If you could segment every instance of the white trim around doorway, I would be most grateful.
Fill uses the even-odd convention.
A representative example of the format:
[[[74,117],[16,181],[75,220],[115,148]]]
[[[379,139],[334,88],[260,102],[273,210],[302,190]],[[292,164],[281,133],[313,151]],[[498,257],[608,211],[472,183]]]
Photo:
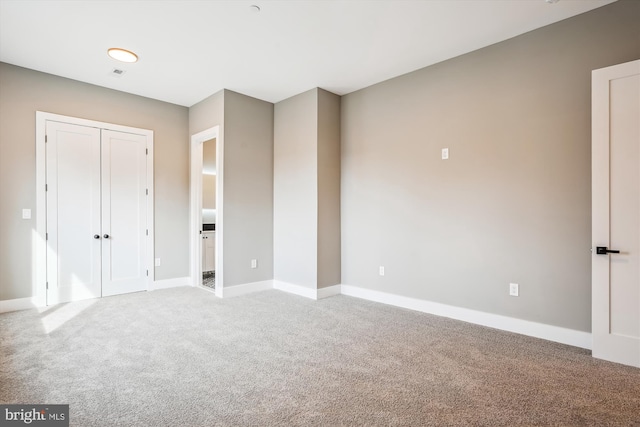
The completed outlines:
[[[192,286],[201,287],[202,273],[201,258],[202,243],[200,233],[202,226],[202,169],[203,165],[202,150],[202,143],[212,139],[216,139],[216,224],[215,243],[216,247],[215,256],[216,280],[215,295],[222,298],[224,285],[223,256],[223,239],[224,233],[223,220],[224,216],[223,195],[224,187],[223,183],[224,175],[224,147],[219,125],[191,135],[190,146],[190,243],[190,273]]]

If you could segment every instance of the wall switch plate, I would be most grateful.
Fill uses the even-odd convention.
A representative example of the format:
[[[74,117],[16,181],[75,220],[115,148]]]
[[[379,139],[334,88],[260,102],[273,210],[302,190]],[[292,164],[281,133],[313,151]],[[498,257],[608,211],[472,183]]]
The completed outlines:
[[[251,268],[253,269],[257,268],[257,261],[256,259],[252,259],[251,262]]]
[[[441,157],[444,161],[445,160],[449,159],[449,149],[447,148],[443,148],[441,151]]]
[[[384,266],[380,266],[379,269],[379,274],[380,276],[384,276],[385,274],[385,270]]]
[[[31,209],[22,209],[22,219],[31,219]]]
[[[510,283],[509,286],[509,295],[512,296],[519,296],[519,285],[516,283]]]
[[[157,267],[161,266],[161,259],[159,258],[155,258],[155,266]]]

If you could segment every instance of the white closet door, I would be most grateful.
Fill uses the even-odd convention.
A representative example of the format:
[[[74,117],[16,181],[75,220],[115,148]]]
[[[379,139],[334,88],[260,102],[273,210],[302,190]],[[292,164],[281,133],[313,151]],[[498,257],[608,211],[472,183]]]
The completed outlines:
[[[592,213],[593,223],[592,234],[594,243],[592,269],[592,318],[593,356],[599,358],[633,366],[640,367],[640,60],[594,71],[592,92],[593,96],[592,179]]]
[[[102,290],[103,296],[147,290],[146,248],[147,228],[146,205],[146,154],[147,142],[145,136],[107,130],[102,130]]]
[[[47,217],[47,304],[97,297],[101,297],[101,280],[100,167],[100,130],[95,128],[49,121],[46,124],[47,141],[46,145]]]

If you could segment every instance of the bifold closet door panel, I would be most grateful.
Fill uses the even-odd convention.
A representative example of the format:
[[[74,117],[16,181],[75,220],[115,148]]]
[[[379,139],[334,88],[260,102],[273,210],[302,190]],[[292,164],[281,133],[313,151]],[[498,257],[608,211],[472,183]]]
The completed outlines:
[[[46,149],[47,275],[47,303],[52,304],[101,296],[101,226],[100,129],[58,122],[48,121],[46,125]]]
[[[101,170],[102,174],[102,290],[103,296],[147,290],[147,268],[145,264],[147,229],[146,200],[147,194],[146,171],[146,156],[147,142],[145,136],[107,130],[102,130]]]

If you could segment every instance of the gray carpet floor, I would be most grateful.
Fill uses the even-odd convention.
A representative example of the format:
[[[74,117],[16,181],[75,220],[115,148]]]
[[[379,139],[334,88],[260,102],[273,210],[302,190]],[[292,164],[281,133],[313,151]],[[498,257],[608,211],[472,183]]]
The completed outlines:
[[[344,296],[315,301],[273,290],[230,299],[218,299],[211,293],[195,288],[176,288],[59,305],[42,311],[28,310],[0,315],[0,403],[70,403],[71,426],[348,426],[640,426],[640,370],[597,360],[581,349]]]

